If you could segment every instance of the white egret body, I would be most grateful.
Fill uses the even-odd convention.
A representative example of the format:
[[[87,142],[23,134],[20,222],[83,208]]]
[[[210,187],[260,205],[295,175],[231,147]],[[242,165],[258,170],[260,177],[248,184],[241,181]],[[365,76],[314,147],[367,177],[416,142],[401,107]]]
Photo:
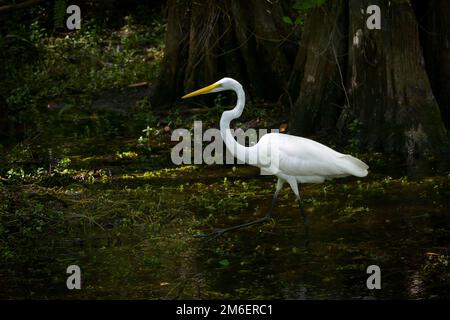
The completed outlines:
[[[257,166],[278,177],[276,189],[269,212],[264,218],[245,224],[225,229],[218,230],[215,234],[221,234],[227,231],[266,221],[269,219],[278,194],[285,182],[289,184],[299,202],[302,214],[305,220],[305,228],[307,221],[301,204],[298,183],[319,183],[336,178],[350,176],[365,177],[368,173],[368,166],[360,160],[350,155],[340,153],[318,142],[305,138],[286,134],[270,133],[263,136],[256,145],[249,147],[240,144],[236,141],[231,133],[230,126],[231,121],[241,116],[245,105],[245,93],[240,83],[231,78],[224,78],[215,83],[186,95],[182,98],[187,98],[203,94],[228,90],[234,91],[237,95],[237,102],[234,109],[223,112],[220,122],[220,131],[227,148],[234,157],[246,163]]]

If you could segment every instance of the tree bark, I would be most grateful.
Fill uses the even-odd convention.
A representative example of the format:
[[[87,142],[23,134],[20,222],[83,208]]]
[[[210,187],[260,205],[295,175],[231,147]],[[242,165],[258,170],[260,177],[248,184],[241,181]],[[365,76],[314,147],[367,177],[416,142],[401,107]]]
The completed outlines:
[[[345,76],[346,30],[346,15],[344,1],[327,1],[323,6],[313,9],[308,14],[300,43],[300,47],[289,83],[291,98],[295,102],[291,110],[290,133],[298,135],[308,135],[320,133],[328,133],[335,130],[335,125],[343,104],[345,104],[345,87],[344,82]]]
[[[289,85],[291,96],[296,97],[291,114],[291,133],[306,135],[335,132],[337,128],[353,141],[358,141],[362,149],[370,150],[374,149],[394,153],[402,153],[408,156],[442,154],[450,151],[449,140],[430,83],[424,61],[419,35],[417,22],[410,1],[368,0],[352,0],[348,1],[327,1],[324,5],[309,12],[302,33],[301,46],[294,66]],[[365,13],[369,5],[378,5],[381,10],[382,30],[369,30],[366,24],[369,14]],[[444,102],[449,91],[447,72],[444,67],[440,72],[430,71],[437,84],[435,85]],[[430,56],[439,57],[440,61],[446,60],[446,55],[440,50],[433,50]],[[433,43],[441,40],[432,39]]]
[[[427,73],[425,69],[416,20],[412,9],[408,1],[398,2],[383,0],[349,0],[349,33],[350,37],[349,54],[349,70],[348,89],[352,111],[361,125],[358,135],[362,144],[368,148],[380,149],[390,152],[400,152],[409,156],[438,154],[449,151],[449,143],[436,101],[433,95]],[[374,4],[379,5],[382,13],[382,30],[368,30],[366,26],[367,15],[364,14],[367,7]]]
[[[233,77],[244,85],[250,96],[273,101],[285,90],[287,83],[286,75],[290,73],[293,51],[295,42],[289,41],[290,29],[282,20],[284,10],[280,2],[256,1],[258,0],[244,1],[220,0],[198,2],[186,0],[182,1],[170,0],[167,7],[169,13],[165,55],[160,76],[155,86],[152,103],[159,106],[169,106],[186,92],[216,81],[225,76]]]
[[[190,21],[190,9],[188,0],[168,0],[168,23],[165,41],[164,58],[160,75],[158,80],[154,87],[154,93],[151,100],[153,105],[158,106],[175,100],[175,95],[179,96],[184,87],[184,71],[189,53],[188,49],[188,45]]]
[[[434,95],[440,107],[442,118],[448,130],[450,130],[450,17],[450,2],[447,0],[432,0],[428,1],[414,1],[413,4],[419,24],[419,31],[424,50],[425,65],[429,76]]]

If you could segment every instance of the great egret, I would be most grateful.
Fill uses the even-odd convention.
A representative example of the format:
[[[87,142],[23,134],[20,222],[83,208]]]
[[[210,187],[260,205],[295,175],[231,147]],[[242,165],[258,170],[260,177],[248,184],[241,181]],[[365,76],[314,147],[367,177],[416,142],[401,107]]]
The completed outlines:
[[[353,175],[359,177],[365,177],[368,173],[368,166],[360,160],[348,154],[342,154],[318,142],[305,138],[286,134],[270,133],[263,136],[256,145],[247,147],[237,143],[230,131],[230,122],[241,116],[245,105],[245,94],[241,84],[236,80],[226,77],[208,86],[183,96],[183,99],[204,94],[229,90],[234,91],[237,96],[237,102],[234,109],[223,112],[220,121],[220,132],[227,148],[233,156],[242,161],[264,169],[278,178],[274,195],[269,210],[264,217],[251,222],[227,228],[217,230],[209,234],[218,236],[229,231],[268,221],[271,217],[278,195],[283,185],[287,182],[296,196],[304,221],[305,235],[308,239],[308,221],[301,202],[298,183],[321,183],[326,180]]]

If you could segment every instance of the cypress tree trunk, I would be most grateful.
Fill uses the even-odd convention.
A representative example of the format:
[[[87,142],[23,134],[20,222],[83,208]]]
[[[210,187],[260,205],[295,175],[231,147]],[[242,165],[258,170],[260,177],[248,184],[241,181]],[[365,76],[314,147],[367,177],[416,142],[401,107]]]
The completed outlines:
[[[424,155],[437,154],[449,151],[449,144],[436,100],[433,95],[427,73],[425,69],[416,20],[412,8],[408,2],[396,2],[385,0],[349,0],[349,33],[351,40],[349,48],[349,77],[348,82],[351,109],[361,123],[359,135],[360,141],[369,148],[382,149],[389,152],[401,152],[410,156],[418,154]],[[367,30],[366,25],[367,15],[363,14],[368,6],[376,3],[381,9],[382,17],[382,30]]]
[[[249,1],[215,0],[211,1],[169,0],[168,7],[169,13],[165,55],[160,76],[155,86],[152,102],[155,106],[170,105],[186,92],[211,83],[225,76],[230,76],[241,82],[251,96],[269,100],[276,100],[286,87],[288,75],[291,69],[292,54],[296,43],[285,39],[290,36],[290,29],[282,20],[285,11],[280,3],[254,0]]]
[[[328,1],[322,6],[314,9],[308,13],[300,43],[300,48],[294,66],[289,85],[294,103],[291,113],[290,133],[298,135],[307,135],[315,133],[329,132],[335,129],[335,125],[343,104],[345,103],[345,72],[346,34],[346,15],[344,1]]]
[[[429,76],[434,95],[440,107],[442,118],[447,128],[450,129],[450,2],[447,0],[432,0],[428,1],[414,1],[413,3],[417,18],[420,26],[419,30],[424,50],[425,65]]]
[[[357,138],[364,149],[374,149],[395,153],[402,153],[408,156],[442,154],[450,151],[449,141],[425,66],[416,17],[409,1],[367,0],[350,0],[347,7],[345,1],[328,1],[308,14],[304,29],[300,50],[290,80],[290,88],[292,96],[299,92],[291,113],[291,131],[295,134],[317,134],[324,130],[332,131],[336,125],[353,139]],[[369,5],[378,5],[381,10],[382,30],[369,30],[365,24],[369,15],[365,12]],[[447,84],[448,78],[442,77],[442,73],[447,74],[444,69],[439,73],[434,72],[432,78],[437,76],[436,82]],[[342,112],[335,107],[341,105]],[[439,54],[433,50],[434,57]]]
[[[184,72],[188,55],[188,45],[190,23],[189,4],[188,0],[168,0],[168,21],[167,30],[165,38],[165,47],[164,58],[161,72],[158,80],[154,87],[154,93],[151,98],[152,103],[157,106],[171,102],[175,99],[175,95],[179,95],[183,90],[184,84]]]

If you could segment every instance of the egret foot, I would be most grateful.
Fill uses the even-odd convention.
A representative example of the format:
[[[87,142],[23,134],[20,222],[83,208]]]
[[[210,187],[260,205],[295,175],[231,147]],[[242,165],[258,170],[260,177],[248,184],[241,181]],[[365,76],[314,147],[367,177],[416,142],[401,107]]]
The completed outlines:
[[[265,217],[243,224],[230,227],[226,228],[218,229],[208,234],[205,234],[197,235],[194,237],[210,237],[213,239],[223,235],[226,232],[240,229],[248,227],[253,225],[267,222],[271,217],[270,215],[266,215]]]
[[[212,237],[212,239],[216,238],[220,236],[229,231],[235,230],[251,226],[256,224],[263,223],[267,222],[271,218],[273,210],[275,206],[277,197],[280,190],[281,190],[282,184],[281,180],[279,180],[277,184],[277,188],[274,194],[271,202],[270,207],[266,215],[262,218],[243,224],[221,229],[218,229],[208,234],[204,234],[193,236],[196,237]]]

